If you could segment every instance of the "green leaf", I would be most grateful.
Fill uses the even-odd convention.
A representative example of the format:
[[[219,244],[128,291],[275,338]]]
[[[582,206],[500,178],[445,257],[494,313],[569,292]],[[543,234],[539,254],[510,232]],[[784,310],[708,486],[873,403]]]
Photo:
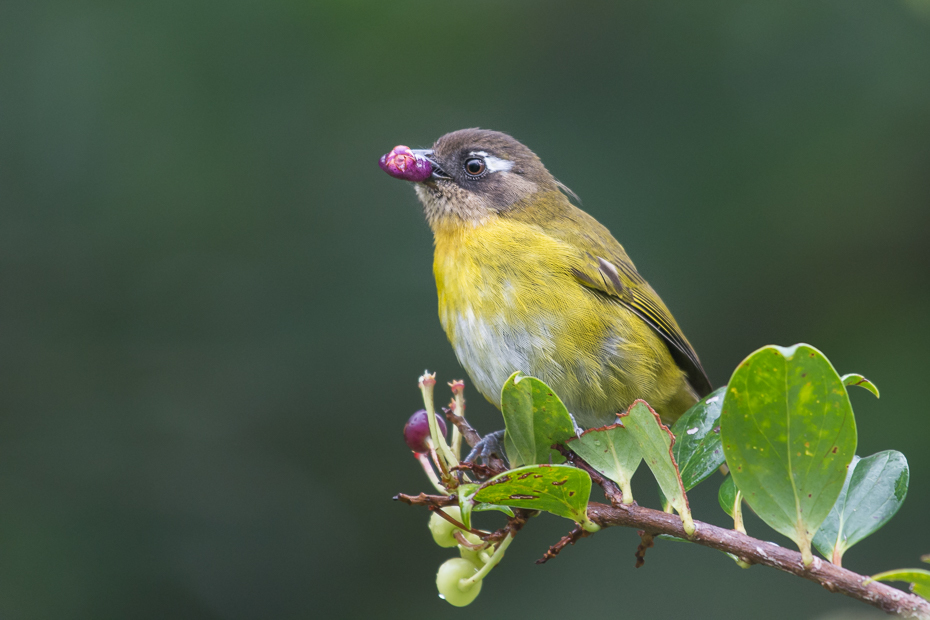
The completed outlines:
[[[460,484],[456,491],[459,500],[462,522],[467,528],[471,528],[471,516],[472,512],[476,512],[496,510],[504,513],[513,518],[514,514],[510,507],[479,502],[475,502],[474,496],[480,485],[474,483]]]
[[[734,529],[745,534],[746,532],[742,515],[742,494],[736,486],[734,482],[733,477],[728,475],[722,483],[718,493],[718,501],[721,507],[728,515],[734,519]]]
[[[511,517],[515,517],[514,513],[512,509],[506,506],[497,505],[484,503],[479,503],[474,506],[473,511],[476,512],[488,511],[492,511],[492,510],[501,512]]]
[[[810,541],[838,499],[845,480],[848,466],[854,455],[857,441],[855,421],[845,386],[829,361],[816,348],[801,344],[788,348],[768,346],[753,353],[737,367],[729,382],[721,416],[721,435],[725,456],[735,483],[753,510],[769,525],[798,544],[807,567],[813,561]]]
[[[721,485],[718,494],[718,501],[722,509],[731,517],[733,517],[736,505],[737,496],[740,491],[737,489],[732,476],[727,476]]]
[[[880,528],[898,511],[906,496],[909,479],[909,471],[906,459],[902,453],[889,449],[865,458],[854,457],[838,500],[814,537],[813,544],[824,556],[840,567],[844,552]]]
[[[587,472],[577,468],[565,465],[530,465],[505,472],[482,484],[473,499],[490,504],[546,511],[575,521],[582,524],[588,523],[586,510],[591,488],[591,479]]]
[[[566,443],[571,450],[582,458],[597,471],[618,484],[623,495],[623,504],[633,504],[633,498],[630,482],[642,458],[637,442],[620,423],[587,430],[579,437],[570,438]]]
[[[683,485],[686,492],[714,473],[725,460],[719,433],[719,423],[726,387],[721,387],[694,405],[672,426],[671,430],[675,437],[672,453],[678,466]]]
[[[472,483],[460,484],[456,491],[458,497],[461,514],[462,522],[467,528],[471,528],[471,514],[475,507],[475,503],[473,499],[474,494],[480,485]]]
[[[674,437],[669,429],[661,423],[660,418],[645,401],[636,400],[626,413],[620,414],[621,422],[634,438],[646,463],[655,477],[663,494],[682,519],[685,531],[689,535],[694,534],[694,526],[681,478],[672,451]]]
[[[505,506],[498,506],[494,504],[487,504],[475,501],[475,493],[481,485],[471,483],[467,484],[460,484],[456,490],[459,500],[459,508],[462,512],[462,525],[471,529],[471,512],[483,512],[489,510],[497,510],[503,513],[509,517],[513,517],[513,510]]]
[[[510,376],[502,389],[501,401],[505,427],[504,447],[511,467],[540,463],[561,463],[566,460],[560,453],[550,448],[552,444],[560,443],[575,435],[574,425],[564,405],[551,388],[536,378],[523,376],[518,372]]]
[[[851,373],[843,376],[841,379],[846,386],[860,386],[872,393],[876,398],[880,398],[880,394],[878,388],[870,380],[859,374],[855,373]]]
[[[890,581],[902,581],[910,583],[910,591],[930,601],[930,571],[922,569],[898,569],[873,575],[869,580]]]

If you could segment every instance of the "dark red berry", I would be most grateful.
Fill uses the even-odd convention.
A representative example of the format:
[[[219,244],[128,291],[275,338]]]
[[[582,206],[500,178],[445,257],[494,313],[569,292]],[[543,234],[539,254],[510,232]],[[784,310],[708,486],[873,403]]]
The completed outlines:
[[[426,442],[427,438],[430,436],[429,423],[426,410],[421,409],[413,414],[404,426],[404,439],[408,446],[414,451],[420,453],[428,452],[429,449]],[[445,422],[437,413],[436,418],[441,433],[445,436],[446,430]]]

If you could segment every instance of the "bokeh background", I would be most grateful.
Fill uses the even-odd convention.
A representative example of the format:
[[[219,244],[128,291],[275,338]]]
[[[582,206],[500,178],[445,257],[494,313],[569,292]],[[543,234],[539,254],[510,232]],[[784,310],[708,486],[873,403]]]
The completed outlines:
[[[892,447],[906,453],[913,469],[909,499],[890,525],[846,554],[846,565],[863,573],[915,565],[930,548],[930,409],[927,404],[930,333],[930,1],[870,2],[466,2],[165,1],[144,3],[13,0],[0,10],[0,618],[393,618],[458,617],[813,618],[867,610],[864,606],[768,568],[739,569],[722,553],[661,541],[638,571],[632,567],[637,533],[617,528],[584,541],[543,567],[532,564],[570,525],[554,517],[538,519],[519,537],[472,607],[458,611],[436,597],[433,574],[449,553],[432,545],[423,511],[390,502],[393,493],[428,488],[400,438],[403,421],[420,404],[415,378],[428,367],[442,382],[463,376],[437,320],[429,233],[411,187],[380,172],[376,158],[398,143],[423,148],[444,132],[474,125],[509,132],[535,150],[554,174],[582,196],[584,207],[612,230],[677,316],[716,385],[755,347],[806,341],[824,350],[841,372],[862,372],[881,387],[882,399],[854,391],[861,456]],[[712,481],[690,494],[695,517],[725,525]],[[482,432],[501,427],[498,411],[471,391],[469,417]],[[749,533],[788,544],[751,517]],[[646,473],[639,473],[646,503],[656,500]]]

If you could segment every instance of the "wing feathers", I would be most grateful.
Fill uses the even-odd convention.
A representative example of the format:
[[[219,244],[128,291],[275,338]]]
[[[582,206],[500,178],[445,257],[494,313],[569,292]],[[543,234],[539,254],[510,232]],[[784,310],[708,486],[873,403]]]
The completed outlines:
[[[653,290],[628,262],[621,260],[614,263],[603,258],[590,256],[597,261],[596,271],[599,278],[595,279],[590,272],[572,267],[571,272],[584,285],[600,291],[637,314],[663,338],[677,364],[686,372],[690,383],[700,397],[712,392],[711,384],[701,365],[696,353],[687,341],[669,312]]]

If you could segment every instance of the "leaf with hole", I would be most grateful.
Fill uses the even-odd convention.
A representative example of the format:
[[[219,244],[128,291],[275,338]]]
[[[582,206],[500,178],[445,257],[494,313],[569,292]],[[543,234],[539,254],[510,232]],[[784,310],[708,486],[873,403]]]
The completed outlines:
[[[533,377],[523,376],[519,372],[512,374],[503,387],[501,395],[502,412],[505,423],[504,447],[511,467],[540,463],[562,463],[566,459],[558,452],[549,447],[575,436],[574,424],[566,408],[554,391],[543,382]]]
[[[611,425],[587,430],[579,437],[573,437],[566,442],[567,446],[597,471],[616,483],[620,487],[624,504],[633,504],[633,498],[630,482],[642,459],[638,444],[628,431],[620,424]]]
[[[909,479],[909,470],[906,458],[899,451],[887,450],[862,459],[855,457],[851,463],[844,485],[836,503],[814,537],[813,544],[822,554],[840,567],[844,552],[883,526],[898,510],[906,497]]]
[[[664,496],[681,517],[685,531],[688,535],[692,535],[695,530],[683,484],[672,451],[674,437],[669,429],[661,423],[659,416],[645,401],[636,400],[627,411],[619,416],[624,427],[630,432],[637,444],[644,460],[654,475]]]
[[[589,523],[586,513],[587,505],[591,489],[591,478],[585,471],[568,465],[530,465],[505,472],[482,484],[474,497],[475,501],[498,505],[545,511],[570,519],[582,524]]]
[[[855,453],[857,439],[855,421],[846,388],[831,364],[819,350],[800,343],[790,348],[767,346],[753,353],[738,366],[728,384],[721,417],[721,436],[726,460],[735,483],[750,506],[768,525],[798,543],[806,567],[812,562],[811,541],[838,498],[846,478],[847,468]]]

